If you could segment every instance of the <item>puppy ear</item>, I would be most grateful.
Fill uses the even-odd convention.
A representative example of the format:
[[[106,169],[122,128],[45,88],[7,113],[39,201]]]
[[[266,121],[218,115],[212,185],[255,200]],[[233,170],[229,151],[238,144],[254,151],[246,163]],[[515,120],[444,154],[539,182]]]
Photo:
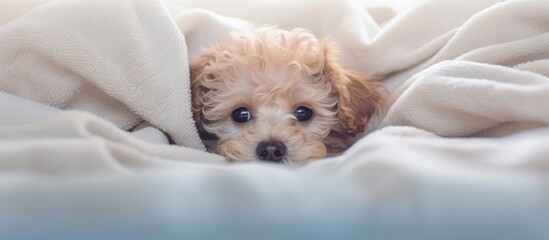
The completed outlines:
[[[210,75],[212,74],[206,72],[205,69],[210,63],[213,56],[211,52],[207,51],[201,55],[197,58],[191,62],[190,67],[191,89],[192,99],[192,107],[193,117],[196,125],[198,129],[199,133],[205,132],[203,128],[203,122],[204,118],[203,113],[204,103],[205,97],[209,90],[205,85],[205,81],[215,77]]]
[[[323,73],[332,86],[332,90],[337,96],[338,119],[343,133],[353,137],[359,133],[364,132],[368,122],[372,116],[380,110],[384,102],[385,96],[385,90],[380,82],[376,81],[372,78],[369,78],[357,71],[346,69],[339,64],[336,59],[337,58],[333,48],[328,42],[323,42],[324,58],[324,64]]]

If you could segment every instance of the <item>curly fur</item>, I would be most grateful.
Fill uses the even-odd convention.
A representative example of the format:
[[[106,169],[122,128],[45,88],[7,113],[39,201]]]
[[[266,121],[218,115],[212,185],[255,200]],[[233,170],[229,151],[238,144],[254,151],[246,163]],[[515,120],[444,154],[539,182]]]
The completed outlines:
[[[218,138],[218,144],[213,150],[232,161],[256,160],[256,147],[260,142],[268,140],[282,141],[287,147],[287,154],[284,159],[286,163],[302,163],[325,157],[327,153],[325,141],[331,131],[337,131],[347,136],[354,136],[364,131],[368,121],[383,103],[384,94],[380,83],[368,80],[358,72],[347,70],[337,62],[337,56],[331,44],[327,41],[319,41],[313,35],[302,29],[286,31],[271,27],[263,27],[251,32],[233,32],[222,42],[205,51],[191,63],[191,80],[193,100],[192,105],[194,117],[200,132],[212,134]],[[241,123],[234,122],[231,116],[232,112],[239,107],[248,107],[253,115],[252,121]],[[313,110],[314,114],[311,120],[304,122],[298,122],[293,114],[298,106],[305,106]]]

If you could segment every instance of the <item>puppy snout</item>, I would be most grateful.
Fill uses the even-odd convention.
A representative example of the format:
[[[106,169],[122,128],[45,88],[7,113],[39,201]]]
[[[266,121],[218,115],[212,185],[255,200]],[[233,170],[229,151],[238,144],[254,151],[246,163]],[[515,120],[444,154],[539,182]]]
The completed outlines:
[[[287,149],[285,145],[281,142],[277,141],[272,141],[274,142],[262,142],[258,144],[257,149],[256,151],[258,156],[261,160],[273,162],[281,162],[286,154]]]

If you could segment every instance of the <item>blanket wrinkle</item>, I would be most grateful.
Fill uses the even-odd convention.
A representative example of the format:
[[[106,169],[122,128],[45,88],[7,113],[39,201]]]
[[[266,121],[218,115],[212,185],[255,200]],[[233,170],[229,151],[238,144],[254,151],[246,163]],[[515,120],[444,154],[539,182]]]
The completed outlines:
[[[107,1],[83,1],[56,1],[40,6],[21,17],[3,26],[0,32],[0,38],[5,39],[0,45],[2,67],[0,73],[3,79],[0,83],[0,90],[63,109],[89,111],[109,120],[121,128],[127,130],[145,120],[169,134],[175,142],[181,145],[204,150],[195,128],[190,110],[190,89],[186,46],[183,38],[167,12],[163,3],[159,1],[118,1],[114,3]]]
[[[394,18],[369,42],[365,45],[351,49],[356,57],[352,66],[377,76],[384,76],[411,68],[425,60],[432,58],[439,50],[443,48],[465,22],[480,11],[488,8],[503,0],[487,0],[479,1],[469,0],[460,2],[451,0],[424,0],[417,3]]]
[[[523,1],[506,1],[495,5],[480,12],[469,19],[460,27],[456,34],[437,54],[430,62],[431,64],[443,60],[447,60],[456,58],[465,53],[491,46],[501,46],[496,50],[516,51],[518,46],[511,46],[501,47],[512,42],[542,35],[547,33],[549,27],[545,24],[547,17],[544,11],[548,9],[542,0],[527,0]],[[540,44],[547,41],[541,41],[533,45],[523,44],[519,47],[536,48],[547,51]],[[508,55],[493,51],[493,59],[499,59]],[[527,49],[524,53],[530,53]],[[513,29],[509,33],[508,29]]]
[[[131,173],[140,168],[149,167],[169,166],[175,164],[165,160],[172,159],[177,159],[183,156],[213,164],[222,163],[222,158],[202,151],[168,145],[163,146],[145,142],[131,136],[105,120],[86,112],[70,111],[64,111],[44,119],[38,124],[0,125],[1,146],[5,151],[0,151],[0,158],[3,166],[8,166],[15,171],[20,168],[32,172],[37,172],[59,176],[84,172],[93,173],[102,169],[113,169],[117,172]],[[59,151],[63,147],[65,151]],[[30,167],[25,169],[25,165]]]
[[[413,126],[428,130],[442,136],[449,136],[454,137],[475,135],[482,131],[507,122],[549,124],[549,119],[545,113],[549,108],[546,98],[549,90],[549,82],[544,76],[529,72],[512,69],[506,69],[500,66],[476,63],[465,61],[446,61],[433,66],[410,79],[409,84],[387,112],[382,124],[389,125],[406,125]]]
[[[380,126],[399,125],[415,126],[445,136],[464,136],[477,135],[487,129],[491,129],[490,134],[501,135],[493,128],[500,124],[505,127],[507,122],[549,124],[548,120],[542,113],[549,110],[549,101],[546,97],[548,78],[537,73],[546,71],[542,65],[530,65],[528,71],[514,69],[513,66],[548,58],[549,23],[541,27],[539,22],[549,22],[549,18],[541,9],[549,10],[548,5],[536,0],[502,2],[483,11],[468,20],[438,53],[425,64],[432,66],[416,74],[394,92],[391,105]],[[528,13],[532,17],[522,18]],[[517,127],[517,132],[523,129]],[[438,62],[445,59],[450,60]],[[431,65],[435,62],[439,64]]]
[[[253,29],[253,24],[241,19],[228,17],[203,9],[189,9],[177,14],[174,19],[181,32],[184,34],[188,48],[190,60],[198,56],[204,49],[212,46],[213,44],[222,40],[232,31],[244,31]]]

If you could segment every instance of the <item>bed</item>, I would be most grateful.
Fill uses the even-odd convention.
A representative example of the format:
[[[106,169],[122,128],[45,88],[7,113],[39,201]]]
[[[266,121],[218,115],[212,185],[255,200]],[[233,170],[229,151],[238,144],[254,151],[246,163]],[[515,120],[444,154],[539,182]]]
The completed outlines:
[[[416,1],[252,0],[117,0],[1,0],[0,5],[0,239],[374,239],[547,239],[549,232],[549,4],[544,0],[420,0]],[[368,132],[358,138],[356,143],[341,155],[297,167],[255,162],[228,165],[219,155],[206,152],[191,116],[188,63],[204,48],[224,37],[229,31],[250,29],[267,23],[286,29],[304,27],[320,38],[328,37],[338,45],[345,65],[375,76],[382,76],[390,95],[386,108],[370,124]]]

